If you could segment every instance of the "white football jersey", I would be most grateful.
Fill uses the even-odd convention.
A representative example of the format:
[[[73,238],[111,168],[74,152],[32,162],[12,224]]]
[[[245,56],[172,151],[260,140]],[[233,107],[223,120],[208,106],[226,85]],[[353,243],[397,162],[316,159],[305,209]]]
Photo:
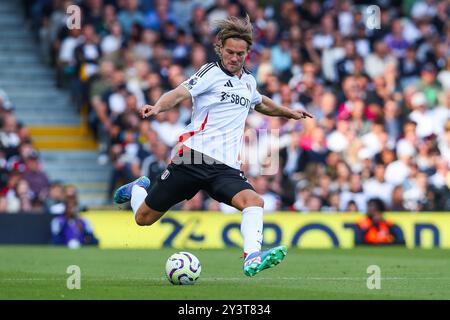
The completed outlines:
[[[243,139],[245,123],[250,109],[261,103],[262,97],[256,88],[256,80],[245,67],[240,78],[232,74],[225,69],[220,62],[216,62],[203,65],[198,72],[185,81],[182,85],[188,89],[192,97],[193,107],[190,124],[185,129],[185,133],[180,136],[179,141],[187,147],[202,153],[234,168],[240,169],[240,155]]]

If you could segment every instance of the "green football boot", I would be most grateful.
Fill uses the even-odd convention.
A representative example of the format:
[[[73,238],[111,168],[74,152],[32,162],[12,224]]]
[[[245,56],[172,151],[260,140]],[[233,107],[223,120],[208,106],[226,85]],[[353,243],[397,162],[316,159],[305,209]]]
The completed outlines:
[[[259,252],[255,252],[247,256],[244,262],[244,266],[243,270],[245,275],[251,277],[264,270],[275,266],[279,264],[284,258],[287,254],[287,246],[278,246],[268,250]]]

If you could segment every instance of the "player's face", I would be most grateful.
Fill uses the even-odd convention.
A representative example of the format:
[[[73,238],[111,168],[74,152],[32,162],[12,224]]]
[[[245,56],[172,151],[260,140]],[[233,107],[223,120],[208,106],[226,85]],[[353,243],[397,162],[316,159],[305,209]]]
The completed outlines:
[[[223,46],[221,49],[222,63],[225,68],[230,72],[234,74],[240,73],[245,61],[248,51],[248,46],[247,42],[241,39],[230,38],[225,41]]]

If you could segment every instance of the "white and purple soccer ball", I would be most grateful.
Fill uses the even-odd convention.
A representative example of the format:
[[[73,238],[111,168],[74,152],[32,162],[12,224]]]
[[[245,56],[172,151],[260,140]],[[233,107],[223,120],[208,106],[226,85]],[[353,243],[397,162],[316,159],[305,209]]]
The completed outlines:
[[[166,263],[166,274],[170,282],[175,285],[193,285],[199,277],[201,272],[201,265],[197,257],[191,253],[187,252],[177,252],[169,257]]]

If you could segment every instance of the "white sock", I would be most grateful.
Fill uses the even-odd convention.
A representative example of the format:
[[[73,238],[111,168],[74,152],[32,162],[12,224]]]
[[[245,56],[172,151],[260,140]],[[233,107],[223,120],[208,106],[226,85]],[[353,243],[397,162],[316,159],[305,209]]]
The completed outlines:
[[[254,206],[255,207],[248,207],[243,210],[242,220],[241,225],[241,233],[243,237],[244,243],[244,252],[245,256],[257,251],[260,251],[262,243],[263,237],[263,208]]]
[[[138,210],[144,201],[147,195],[147,191],[144,188],[137,185],[134,185],[132,188],[131,200],[130,201],[133,212],[136,214]]]

